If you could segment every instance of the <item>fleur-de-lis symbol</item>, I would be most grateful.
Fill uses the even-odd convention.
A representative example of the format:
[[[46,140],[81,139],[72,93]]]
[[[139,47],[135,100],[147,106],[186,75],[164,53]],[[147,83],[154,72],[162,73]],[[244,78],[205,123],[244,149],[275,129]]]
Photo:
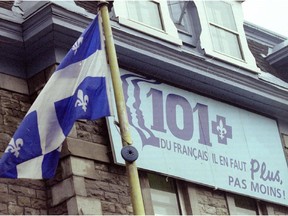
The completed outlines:
[[[78,39],[74,44],[72,47],[73,52],[74,50],[74,56],[76,54],[78,49],[81,45],[83,41],[83,37],[82,37],[78,38]]]
[[[219,133],[219,136],[222,140],[224,137],[224,136],[227,132],[226,128],[224,126],[223,128],[223,123],[221,119],[219,122],[219,126],[218,124],[217,129]]]
[[[8,153],[10,150],[10,153],[14,153],[14,155],[17,159],[19,155],[19,151],[21,150],[21,145],[22,147],[24,143],[23,140],[24,139],[18,138],[15,143],[14,138],[12,138],[8,146],[5,151],[5,153]]]
[[[84,95],[83,91],[80,88],[77,93],[77,97],[78,99],[76,100],[75,107],[78,106],[82,106],[82,108],[86,113],[88,102],[89,102],[89,98],[88,95]]]

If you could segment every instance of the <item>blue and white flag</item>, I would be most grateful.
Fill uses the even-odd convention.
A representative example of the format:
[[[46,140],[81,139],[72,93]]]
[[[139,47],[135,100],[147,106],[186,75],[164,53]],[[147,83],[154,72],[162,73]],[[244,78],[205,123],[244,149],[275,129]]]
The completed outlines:
[[[51,77],[31,107],[11,140],[0,161],[0,177],[13,178],[19,178],[44,179],[53,177],[57,166],[61,149],[62,143],[72,128],[74,123],[78,119],[86,119],[93,120],[110,115],[109,94],[109,87],[107,77],[109,70],[106,59],[102,36],[99,27],[98,17],[97,16],[75,43]]]

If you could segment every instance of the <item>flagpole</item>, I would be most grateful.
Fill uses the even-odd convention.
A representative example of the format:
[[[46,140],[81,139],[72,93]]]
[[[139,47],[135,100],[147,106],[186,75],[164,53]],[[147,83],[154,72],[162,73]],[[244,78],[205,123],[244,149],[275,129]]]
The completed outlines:
[[[109,63],[111,71],[111,75],[114,91],[114,93],[119,121],[122,143],[123,147],[130,145],[132,145],[132,140],[130,132],[126,108],[122,86],[116,52],[111,29],[110,20],[108,9],[108,1],[100,1],[99,6],[101,13],[103,23],[103,27],[105,39],[106,49]],[[141,190],[138,173],[137,167],[135,162],[126,162],[126,169],[128,173],[129,184],[130,188],[130,194],[133,210],[134,215],[145,215],[144,207]]]

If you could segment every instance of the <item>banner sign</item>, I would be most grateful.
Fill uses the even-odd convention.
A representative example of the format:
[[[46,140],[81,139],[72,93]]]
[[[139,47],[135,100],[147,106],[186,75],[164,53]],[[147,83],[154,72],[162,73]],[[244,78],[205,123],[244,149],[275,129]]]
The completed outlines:
[[[276,121],[272,119],[190,92],[176,88],[142,76],[122,71],[121,76],[133,143],[139,153],[139,157],[136,163],[139,168],[158,172],[170,176],[228,191],[288,206],[288,171]],[[122,147],[119,131],[113,123],[115,119],[110,119],[109,122],[116,163],[125,164],[120,154]]]

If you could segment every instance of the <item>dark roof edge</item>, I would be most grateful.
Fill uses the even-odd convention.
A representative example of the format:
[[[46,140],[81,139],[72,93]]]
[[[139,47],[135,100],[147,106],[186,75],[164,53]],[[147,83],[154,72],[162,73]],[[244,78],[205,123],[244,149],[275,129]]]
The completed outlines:
[[[244,28],[247,39],[249,39],[265,45],[269,47],[270,48],[272,48],[278,44],[288,39],[288,38],[280,34],[274,32],[270,30],[264,28],[253,23],[252,23],[245,21],[244,24]]]

